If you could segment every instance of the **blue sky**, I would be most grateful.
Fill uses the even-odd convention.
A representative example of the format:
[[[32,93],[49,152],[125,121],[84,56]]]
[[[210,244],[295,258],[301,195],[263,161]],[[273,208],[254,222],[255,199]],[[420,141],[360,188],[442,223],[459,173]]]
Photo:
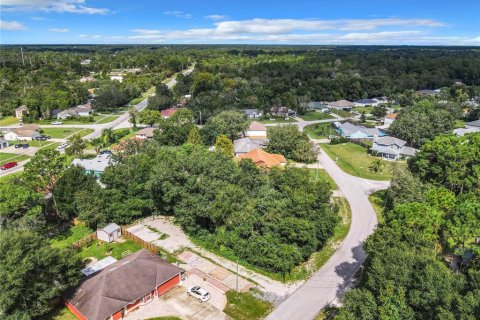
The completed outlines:
[[[276,1],[266,0],[179,0],[173,1],[151,0],[1,0],[0,44],[29,44],[136,43],[154,44],[171,43],[214,43],[311,44],[460,45],[480,45],[480,0],[447,1],[443,0],[315,0]]]

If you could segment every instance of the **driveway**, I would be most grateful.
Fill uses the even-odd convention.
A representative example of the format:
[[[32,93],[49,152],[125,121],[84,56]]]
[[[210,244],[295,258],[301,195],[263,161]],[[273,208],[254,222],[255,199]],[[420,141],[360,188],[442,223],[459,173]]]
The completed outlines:
[[[318,159],[323,167],[336,183],[341,193],[345,196],[349,203],[352,211],[352,220],[349,232],[342,244],[324,265],[308,280],[291,295],[280,304],[266,319],[271,320],[296,320],[313,319],[326,305],[339,303],[346,289],[350,286],[352,278],[366,258],[362,245],[365,239],[372,234],[377,223],[376,214],[368,199],[368,195],[378,190],[389,188],[389,182],[368,180],[352,176],[342,171],[337,165],[323,150],[319,155]]]
[[[187,320],[227,320],[232,319],[222,312],[226,304],[226,297],[221,293],[216,292],[215,289],[201,283],[202,279],[192,279],[189,277],[184,284],[175,288],[166,294],[141,307],[137,310],[127,315],[124,319],[129,320],[141,320],[155,317],[174,316]],[[186,289],[192,285],[201,285],[210,293],[212,297],[209,301],[202,303],[196,299],[186,294]]]

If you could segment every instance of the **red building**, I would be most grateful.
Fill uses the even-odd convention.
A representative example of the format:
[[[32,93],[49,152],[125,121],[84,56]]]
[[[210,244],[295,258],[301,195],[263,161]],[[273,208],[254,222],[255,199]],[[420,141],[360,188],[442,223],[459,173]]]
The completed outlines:
[[[145,250],[141,250],[124,258],[110,265],[104,269],[90,276],[84,278],[78,286],[66,295],[65,304],[72,313],[80,320],[120,320],[127,314],[146,304],[170,290],[180,283],[183,270],[167,262]]]

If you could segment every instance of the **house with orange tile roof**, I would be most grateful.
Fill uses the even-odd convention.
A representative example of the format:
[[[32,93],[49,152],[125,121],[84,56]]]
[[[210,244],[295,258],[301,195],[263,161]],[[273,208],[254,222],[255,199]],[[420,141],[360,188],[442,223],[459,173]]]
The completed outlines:
[[[272,154],[265,151],[261,149],[255,149],[247,153],[237,156],[237,159],[241,160],[244,159],[251,159],[257,166],[265,168],[271,168],[277,166],[284,166],[287,162],[285,156],[278,154]]]

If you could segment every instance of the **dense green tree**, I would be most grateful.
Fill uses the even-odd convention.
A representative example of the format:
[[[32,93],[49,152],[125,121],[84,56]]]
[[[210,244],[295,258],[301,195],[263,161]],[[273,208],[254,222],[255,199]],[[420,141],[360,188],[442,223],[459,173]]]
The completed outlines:
[[[205,141],[210,144],[214,142],[216,138],[221,135],[226,135],[229,139],[234,140],[240,137],[240,136],[245,130],[249,124],[245,114],[235,111],[223,111],[217,115],[209,118],[205,125],[201,131]]]
[[[375,118],[379,119],[385,117],[387,113],[387,110],[385,106],[381,105],[376,105],[378,106],[375,106],[371,112],[371,113]]]
[[[43,203],[43,199],[42,195],[21,184],[7,183],[0,183],[0,225],[3,224],[23,229],[36,229],[44,225]]]
[[[296,161],[310,163],[315,162],[318,151],[310,141],[307,134],[299,131],[298,127],[293,125],[289,125],[285,126],[279,126],[270,128],[268,134],[269,141],[267,148],[268,152],[281,154],[288,158]]]
[[[80,134],[75,134],[68,138],[68,144],[69,144],[67,148],[65,148],[65,153],[68,155],[73,155],[78,157],[82,157],[84,149],[86,148],[86,143],[85,141]]]
[[[216,138],[215,145],[215,151],[220,153],[228,157],[233,157],[234,153],[234,147],[232,141],[225,135],[221,135]]]
[[[0,235],[0,313],[4,316],[10,316],[22,314],[22,317],[38,318],[48,312],[52,308],[49,301],[59,296],[68,288],[76,284],[79,279],[81,263],[77,256],[69,250],[52,248],[47,240],[34,232],[25,230],[20,231],[8,230],[1,230]]]
[[[160,112],[155,110],[148,110],[148,109],[140,112],[138,118],[138,122],[141,123],[146,124],[151,127],[162,122],[162,120]]]
[[[197,127],[195,125],[190,131],[186,143],[194,145],[203,145],[203,141],[199,131]]]

